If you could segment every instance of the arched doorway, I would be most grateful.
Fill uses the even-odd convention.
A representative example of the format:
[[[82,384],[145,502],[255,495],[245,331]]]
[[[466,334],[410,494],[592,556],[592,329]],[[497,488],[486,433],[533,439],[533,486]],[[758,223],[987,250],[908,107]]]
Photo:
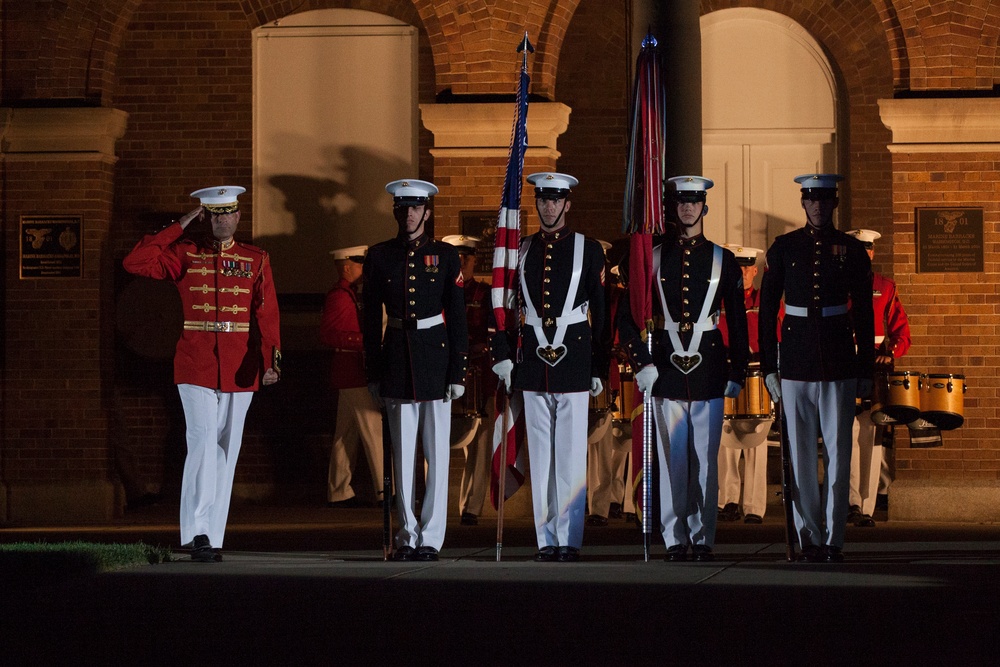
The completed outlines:
[[[803,224],[804,219],[794,175],[810,172],[836,171],[838,162],[836,152],[836,84],[830,65],[817,42],[796,22],[776,12],[751,8],[714,11],[702,17],[703,172],[717,184],[710,198],[713,210],[706,218],[706,235],[714,240],[766,249],[775,237]]]
[[[391,17],[362,10],[328,9],[303,12],[261,26],[253,31],[254,241],[270,253],[278,292],[324,295],[335,278],[329,251],[341,247],[372,244],[395,235],[396,228],[384,183],[417,173],[417,29]]]

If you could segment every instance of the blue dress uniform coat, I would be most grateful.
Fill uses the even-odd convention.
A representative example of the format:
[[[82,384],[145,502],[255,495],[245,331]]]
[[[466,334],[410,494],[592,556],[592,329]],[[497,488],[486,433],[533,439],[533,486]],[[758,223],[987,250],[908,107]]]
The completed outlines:
[[[765,377],[779,370],[777,323],[783,295],[786,307],[807,307],[810,313],[809,317],[787,316],[782,319],[780,373],[782,379],[802,381],[834,381],[854,378],[869,379],[873,378],[875,358],[871,263],[862,242],[830,226],[819,229],[807,225],[776,238],[766,254],[766,269],[762,282],[758,332],[761,349],[761,370]],[[849,312],[839,315],[822,317],[822,308],[842,306],[851,303]]]
[[[653,397],[687,401],[708,400],[722,397],[729,381],[743,385],[749,359],[748,334],[741,269],[731,251],[723,249],[722,271],[711,309],[716,314],[724,304],[729,350],[719,328],[704,331],[697,353],[701,356],[702,362],[687,374],[682,373],[669,359],[676,351],[667,332],[658,326],[653,333],[653,352],[651,356],[631,313],[630,299],[622,299],[618,319],[619,337],[637,370],[650,363],[654,363],[659,374],[652,391]],[[699,318],[708,289],[716,244],[700,235],[692,239],[679,238],[659,245],[661,256],[658,276],[672,319],[681,326],[680,339],[683,345],[689,345],[693,335],[691,329],[684,329]],[[654,319],[663,317],[658,288],[654,285],[652,292]],[[623,266],[621,270],[624,274],[629,267]]]
[[[509,359],[516,361],[511,387],[516,390],[550,393],[589,392],[592,377],[607,378],[609,352],[607,341],[609,326],[605,300],[604,275],[605,257],[600,243],[587,237],[584,241],[582,274],[575,294],[568,296],[574,257],[574,233],[565,228],[551,234],[540,232],[524,239],[521,244],[522,270],[529,298],[543,320],[543,332],[550,342],[556,331],[556,326],[546,326],[544,320],[550,316],[553,320],[563,314],[566,298],[572,298],[574,310],[589,303],[590,319],[568,325],[564,339],[564,357],[553,366],[541,359],[536,352],[540,344],[532,326],[523,325],[520,358],[514,358],[517,344],[504,331],[493,335],[491,347],[494,361]]]
[[[365,295],[363,302],[363,331],[367,381],[380,384],[380,395],[386,398],[423,401],[444,399],[447,384],[464,384],[469,340],[465,312],[463,283],[458,253],[452,245],[434,240],[426,235],[412,242],[400,237],[372,246],[364,261]],[[445,324],[418,329],[417,321],[443,314]],[[382,337],[382,310],[384,304],[389,321]]]

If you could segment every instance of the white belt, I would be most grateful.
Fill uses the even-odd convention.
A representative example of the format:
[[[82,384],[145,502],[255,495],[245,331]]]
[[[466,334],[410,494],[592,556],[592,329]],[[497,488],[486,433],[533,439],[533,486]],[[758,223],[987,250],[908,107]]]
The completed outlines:
[[[444,317],[442,312],[437,315],[425,318],[405,320],[399,318],[391,317],[387,317],[387,326],[391,328],[412,330],[413,329],[421,330],[430,328],[444,323]]]
[[[664,321],[662,329],[666,331],[679,332],[686,332],[690,331],[701,332],[713,330],[717,329],[720,315],[718,311],[710,315],[708,319],[700,322],[692,322],[681,323],[670,321]]]
[[[587,321],[588,316],[589,302],[585,302],[569,313],[558,317],[545,316],[544,318],[536,315],[525,315],[525,324],[533,327],[537,326],[552,327],[568,326],[574,324]]]
[[[829,317],[848,314],[848,306],[846,303],[840,305],[818,308],[814,308],[799,306],[785,305],[785,314],[799,317],[809,317],[811,313],[814,315],[818,314],[822,317]]]

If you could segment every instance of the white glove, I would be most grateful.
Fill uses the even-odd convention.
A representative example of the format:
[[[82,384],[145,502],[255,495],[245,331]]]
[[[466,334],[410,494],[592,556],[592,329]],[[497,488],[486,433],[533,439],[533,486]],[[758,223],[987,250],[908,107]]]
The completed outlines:
[[[772,399],[772,401],[777,402],[781,400],[781,393],[780,380],[777,373],[770,373],[765,378],[765,384]]]
[[[368,383],[368,389],[370,394],[374,402],[379,409],[383,409],[385,407],[385,403],[380,394],[380,383]]]
[[[639,390],[645,394],[650,392],[658,377],[658,372],[654,364],[648,364],[635,374],[635,381]]]
[[[465,392],[465,386],[458,384],[449,384],[446,388],[444,401],[448,401],[460,398]]]
[[[590,396],[595,397],[601,394],[603,390],[603,385],[600,379],[601,378],[593,377],[591,379],[590,392],[589,390]]]
[[[509,394],[511,390],[511,379],[513,367],[513,362],[509,359],[504,359],[493,365],[492,370],[505,385],[506,392]]]
[[[725,398],[733,399],[738,397],[741,391],[742,387],[737,383],[733,381],[729,381],[725,390],[724,394]]]
[[[868,378],[863,378],[857,380],[857,386],[856,397],[864,399],[869,398],[871,395],[874,387],[873,380]]]

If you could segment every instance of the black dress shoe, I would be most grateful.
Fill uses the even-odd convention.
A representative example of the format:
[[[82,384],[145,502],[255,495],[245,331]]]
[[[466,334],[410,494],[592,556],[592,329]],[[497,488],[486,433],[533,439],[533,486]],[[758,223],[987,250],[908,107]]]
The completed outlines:
[[[723,508],[718,511],[717,517],[719,521],[737,521],[740,517],[740,512],[738,504],[734,503],[727,503]]]
[[[580,550],[576,548],[567,546],[559,547],[557,559],[560,562],[577,562],[580,558]]]
[[[421,561],[439,561],[439,551],[435,548],[427,546],[421,546],[416,549],[414,560]]]
[[[535,554],[534,559],[537,562],[552,562],[557,560],[558,556],[558,551],[556,547],[552,546],[547,546],[542,548]]]
[[[803,547],[801,552],[797,558],[797,562],[816,563],[825,562],[825,555],[818,545],[808,545]]]
[[[222,560],[221,553],[217,555],[216,551],[211,545],[208,536],[203,534],[195,536],[192,542],[191,560],[197,562],[217,562]]]
[[[392,556],[392,561],[411,561],[415,560],[416,551],[411,546],[402,546],[395,550]]]
[[[613,519],[620,519],[624,517],[624,513],[622,505],[619,503],[611,503],[610,505],[608,518]]]
[[[855,522],[855,527],[875,527],[876,524],[871,515],[867,514],[863,514],[862,517]]]
[[[687,560],[687,545],[673,545],[666,550],[665,560],[668,562],[681,562]]]
[[[692,545],[692,560],[698,562],[710,562],[714,560],[714,555],[710,546],[704,545]]]
[[[841,548],[833,545],[826,545],[823,550],[824,557],[824,561],[828,563],[840,563],[844,562],[844,556]]]
[[[462,525],[469,525],[471,526],[478,525],[478,515],[468,512],[464,512],[461,514],[460,523]]]
[[[744,523],[749,524],[762,524],[762,517],[758,515],[750,513],[745,515],[744,519]]]
[[[606,526],[608,523],[608,519],[602,516],[594,514],[592,514],[587,517],[586,521],[586,525],[591,526]]]
[[[863,515],[860,506],[856,505],[851,505],[846,519],[848,524],[855,524],[861,519]]]

